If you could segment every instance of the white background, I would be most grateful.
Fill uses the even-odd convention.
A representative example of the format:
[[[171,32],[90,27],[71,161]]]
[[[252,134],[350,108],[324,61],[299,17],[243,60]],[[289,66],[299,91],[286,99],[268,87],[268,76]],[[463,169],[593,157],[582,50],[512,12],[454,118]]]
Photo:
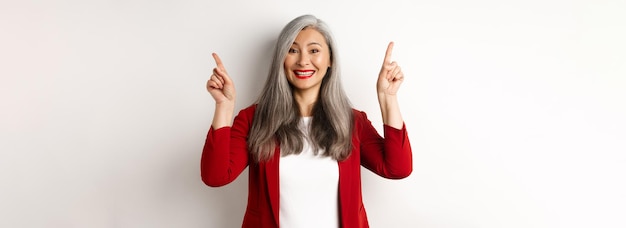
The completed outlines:
[[[407,78],[401,89],[401,106],[414,150],[414,173],[408,178],[396,181],[383,179],[365,171],[363,178],[364,199],[372,227],[483,228],[626,227],[626,1],[491,0],[383,1],[199,1],[157,1],[139,0],[117,1],[0,1],[0,227],[240,227],[247,196],[247,171],[231,184],[221,188],[204,187],[198,174],[201,149],[213,114],[213,101],[204,87],[214,63],[209,53],[219,52],[238,89],[237,110],[252,104],[266,77],[274,42],[281,28],[294,17],[310,12],[328,22],[338,42],[346,89],[356,108],[366,111],[379,130],[382,125],[375,94],[375,82],[388,40],[396,42],[393,58],[401,64]]]

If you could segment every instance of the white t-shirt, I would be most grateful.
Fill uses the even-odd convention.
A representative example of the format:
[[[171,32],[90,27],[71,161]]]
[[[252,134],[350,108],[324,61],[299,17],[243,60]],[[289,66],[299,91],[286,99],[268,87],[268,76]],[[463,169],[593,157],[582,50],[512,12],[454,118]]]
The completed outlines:
[[[302,153],[298,155],[290,155],[280,158],[279,167],[280,200],[279,221],[280,228],[339,228],[339,223],[338,186],[339,174],[337,161],[329,157],[325,157],[318,155],[314,155],[310,146],[305,139]],[[303,117],[299,125],[302,131],[307,135],[311,120],[311,117]]]

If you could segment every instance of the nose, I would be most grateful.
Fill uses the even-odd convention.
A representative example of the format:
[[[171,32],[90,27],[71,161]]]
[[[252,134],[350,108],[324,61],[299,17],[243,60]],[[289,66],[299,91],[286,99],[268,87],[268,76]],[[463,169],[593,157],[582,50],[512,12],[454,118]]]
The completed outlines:
[[[310,62],[310,61],[309,57],[305,54],[300,54],[298,58],[297,64],[300,66],[305,66],[309,64]]]

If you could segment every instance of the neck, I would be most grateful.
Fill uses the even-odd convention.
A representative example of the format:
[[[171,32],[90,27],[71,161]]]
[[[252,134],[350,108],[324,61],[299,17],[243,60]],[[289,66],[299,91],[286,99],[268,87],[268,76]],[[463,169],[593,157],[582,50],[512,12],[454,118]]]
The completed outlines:
[[[317,101],[319,92],[319,88],[318,90],[296,91],[294,91],[294,97],[297,104],[299,108],[301,116],[310,116],[312,115],[312,111],[316,101]]]

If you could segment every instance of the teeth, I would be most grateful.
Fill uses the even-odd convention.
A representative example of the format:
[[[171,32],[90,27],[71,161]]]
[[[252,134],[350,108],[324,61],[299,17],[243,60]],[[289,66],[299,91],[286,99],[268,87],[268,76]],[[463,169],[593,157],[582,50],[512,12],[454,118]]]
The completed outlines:
[[[302,72],[296,71],[295,73],[300,76],[311,75],[313,74],[313,71],[308,71]]]

